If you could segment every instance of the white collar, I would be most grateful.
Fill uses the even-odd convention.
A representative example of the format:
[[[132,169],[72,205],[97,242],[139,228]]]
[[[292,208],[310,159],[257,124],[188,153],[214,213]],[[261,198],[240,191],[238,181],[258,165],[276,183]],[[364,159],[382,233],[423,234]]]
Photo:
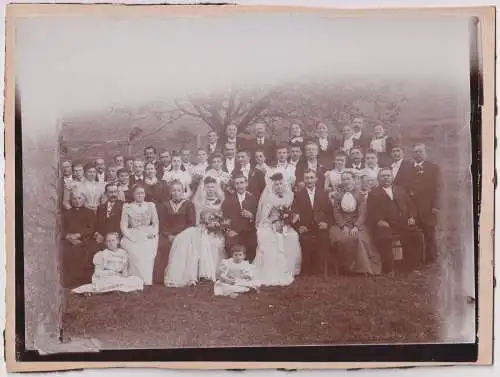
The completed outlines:
[[[245,192],[241,194],[237,192],[237,195],[239,199],[241,199],[242,202],[245,198],[246,194],[246,192]]]
[[[307,190],[309,194],[314,194],[315,192],[315,188],[317,187],[312,187],[314,188],[310,189],[306,187]]]
[[[397,166],[401,165],[401,164],[403,161],[403,159],[401,159],[397,161],[392,164],[393,166]]]
[[[245,171],[249,171],[251,168],[251,167],[250,163],[245,164],[247,165],[241,167],[241,170]]]
[[[360,132],[357,132],[353,134],[353,138],[358,139],[362,136],[362,131],[358,131]]]
[[[419,166],[422,167],[425,161],[422,161],[419,163],[415,161],[414,164],[415,167]]]

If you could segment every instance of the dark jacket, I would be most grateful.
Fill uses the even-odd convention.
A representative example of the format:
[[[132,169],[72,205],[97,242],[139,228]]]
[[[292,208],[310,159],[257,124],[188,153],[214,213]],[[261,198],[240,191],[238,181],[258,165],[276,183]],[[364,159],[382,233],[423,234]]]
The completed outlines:
[[[247,191],[241,207],[240,205],[237,194],[226,197],[222,205],[222,210],[224,217],[230,220],[229,228],[239,234],[249,232],[255,232],[255,221],[258,204],[256,197],[254,195]],[[244,218],[240,213],[242,209],[247,210],[252,213],[253,217],[252,219]]]
[[[122,213],[123,206],[123,202],[119,200],[116,200],[111,210],[109,217],[107,215],[107,209],[108,201],[98,206],[96,214],[96,222],[95,231],[99,233],[103,237],[108,233],[115,232],[121,235],[120,225]]]

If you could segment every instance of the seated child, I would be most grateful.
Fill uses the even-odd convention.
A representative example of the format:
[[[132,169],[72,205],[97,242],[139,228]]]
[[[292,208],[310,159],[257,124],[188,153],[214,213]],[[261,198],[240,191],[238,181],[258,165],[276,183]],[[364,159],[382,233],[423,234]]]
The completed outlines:
[[[93,259],[94,267],[94,272],[92,276],[92,283],[83,285],[72,290],[73,293],[100,293],[114,291],[128,292],[142,290],[144,284],[141,278],[128,275],[128,256],[127,251],[118,247],[119,241],[119,237],[117,233],[113,232],[106,234],[105,241],[106,249],[96,253]]]
[[[232,258],[222,260],[222,261],[219,267],[218,278],[214,286],[214,292],[216,296],[229,296],[234,298],[240,293],[247,292],[254,288],[258,293],[260,284],[256,279],[254,273],[254,265],[252,265],[245,259],[246,255],[246,250],[244,246],[240,245],[234,245],[231,249]]]

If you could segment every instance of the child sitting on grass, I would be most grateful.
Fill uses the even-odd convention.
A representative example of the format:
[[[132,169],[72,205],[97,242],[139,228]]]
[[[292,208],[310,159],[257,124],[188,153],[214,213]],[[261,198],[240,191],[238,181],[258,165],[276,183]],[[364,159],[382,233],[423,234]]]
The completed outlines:
[[[234,245],[231,249],[231,258],[222,260],[218,272],[218,278],[214,286],[214,292],[216,296],[229,296],[233,298],[238,296],[239,293],[247,292],[253,289],[258,292],[260,284],[255,278],[254,269],[255,266],[250,264],[245,258],[246,256],[246,250],[244,246],[240,245]]]
[[[128,275],[128,252],[118,247],[119,243],[119,235],[114,232],[106,234],[105,241],[106,249],[98,252],[93,256],[94,272],[92,278],[92,283],[83,285],[77,288],[73,289],[72,293],[101,293],[113,291],[118,291],[127,292],[143,290],[143,282],[141,278]]]

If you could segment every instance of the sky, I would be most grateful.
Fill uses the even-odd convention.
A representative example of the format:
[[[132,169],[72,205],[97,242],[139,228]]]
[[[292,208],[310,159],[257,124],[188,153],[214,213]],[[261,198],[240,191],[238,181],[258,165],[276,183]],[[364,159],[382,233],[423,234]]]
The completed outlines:
[[[20,20],[16,27],[16,67],[25,117],[25,125],[35,122],[38,128],[74,111],[99,110],[109,105],[161,99],[166,100],[187,94],[226,88],[231,84],[244,88],[275,84],[287,80],[307,80],[312,77],[326,79],[333,75],[356,74],[382,74],[399,75],[415,78],[422,76],[437,76],[467,82],[469,69],[468,36],[468,19],[460,17],[378,17],[334,18],[321,15],[283,13],[270,15],[254,14],[223,16],[207,18],[161,16],[136,18],[72,17],[32,17]]]

